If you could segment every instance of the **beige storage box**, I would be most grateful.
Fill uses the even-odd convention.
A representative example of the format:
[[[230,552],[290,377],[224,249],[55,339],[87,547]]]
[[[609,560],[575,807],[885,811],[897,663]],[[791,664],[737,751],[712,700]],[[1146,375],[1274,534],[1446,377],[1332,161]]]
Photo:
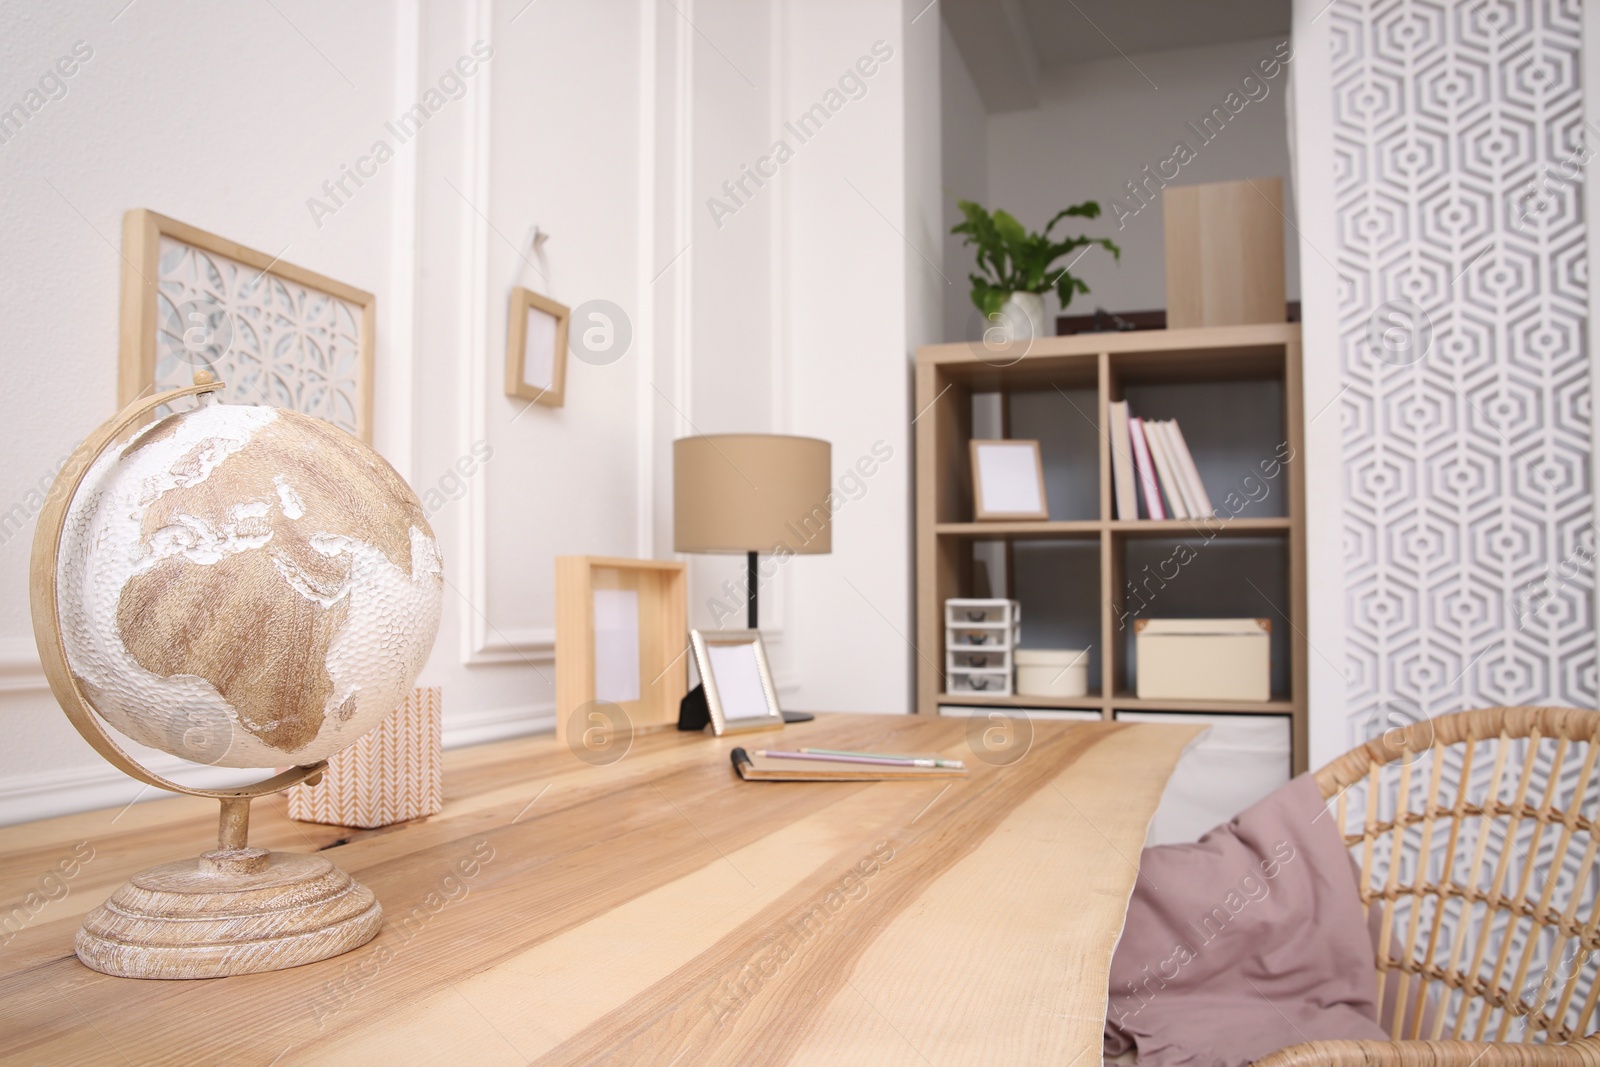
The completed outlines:
[[[1240,701],[1268,701],[1270,697],[1270,619],[1140,619],[1135,621],[1137,696],[1141,699]]]
[[[1044,649],[1019,649],[1014,653],[1016,666],[1016,694],[1027,697],[1078,697],[1087,694],[1088,653],[1084,650]]]

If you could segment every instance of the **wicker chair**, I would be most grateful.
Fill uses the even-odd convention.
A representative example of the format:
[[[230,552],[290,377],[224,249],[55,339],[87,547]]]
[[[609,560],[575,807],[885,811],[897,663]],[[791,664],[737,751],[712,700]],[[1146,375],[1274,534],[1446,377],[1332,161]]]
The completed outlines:
[[[1427,1065],[1450,1067],[1519,1065],[1600,1067],[1600,1036],[1595,1031],[1600,940],[1596,866],[1600,842],[1599,711],[1518,706],[1450,714],[1395,730],[1334,760],[1315,776],[1360,867],[1361,900],[1371,920],[1377,906],[1379,1004],[1392,1004],[1391,1041],[1320,1041],[1291,1046],[1257,1061],[1256,1067]]]

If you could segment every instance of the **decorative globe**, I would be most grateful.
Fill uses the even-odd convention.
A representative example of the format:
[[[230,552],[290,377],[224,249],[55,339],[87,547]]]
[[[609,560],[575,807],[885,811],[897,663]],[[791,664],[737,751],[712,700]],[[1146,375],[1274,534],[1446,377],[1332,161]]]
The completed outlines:
[[[58,607],[67,663],[94,711],[120,733],[147,746],[202,764],[259,768],[308,765],[346,748],[398,706],[422,667],[438,631],[443,585],[441,555],[418,498],[387,462],[368,446],[325,421],[282,408],[218,403],[207,396],[199,406],[152,423],[123,447],[102,452],[68,506],[57,565]]]

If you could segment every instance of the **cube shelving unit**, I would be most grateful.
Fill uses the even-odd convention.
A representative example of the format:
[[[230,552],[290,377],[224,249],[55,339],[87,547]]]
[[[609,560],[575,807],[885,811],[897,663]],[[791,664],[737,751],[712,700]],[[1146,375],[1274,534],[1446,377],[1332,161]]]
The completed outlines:
[[[917,703],[919,713],[938,714],[941,705],[1084,710],[1113,720],[1119,711],[1277,715],[1290,719],[1292,771],[1307,768],[1307,664],[1304,472],[1300,326],[1286,323],[1037,338],[1022,357],[997,356],[978,343],[941,344],[918,350],[916,366]],[[945,600],[974,596],[974,545],[988,541],[1003,546],[1006,586],[992,595],[1020,600],[1030,619],[1024,645],[1092,646],[1089,694],[1060,699],[945,691]],[[1145,701],[1134,695],[1133,622],[1139,617],[1265,617],[1273,619],[1273,694],[1267,702]],[[1108,404],[1127,399],[1135,416],[1179,419],[1217,513],[1208,519],[1155,521],[1115,516]],[[968,443],[974,436],[974,400],[997,403],[1003,437],[1040,438],[1051,518],[1036,521],[975,522]]]

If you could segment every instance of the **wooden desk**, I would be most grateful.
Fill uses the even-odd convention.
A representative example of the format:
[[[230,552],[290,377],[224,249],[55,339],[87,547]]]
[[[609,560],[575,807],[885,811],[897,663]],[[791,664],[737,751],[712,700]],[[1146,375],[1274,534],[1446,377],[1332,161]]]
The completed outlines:
[[[251,843],[301,852],[324,847],[383,902],[386,924],[374,942],[347,955],[298,969],[207,981],[141,981],[107,977],[79,965],[70,948],[80,918],[138,868],[205,850],[214,839],[215,803],[180,798],[0,829],[0,903],[53,895],[0,950],[0,1058],[8,1062],[298,1064],[302,1063],[709,1064],[1095,1064],[1099,1057],[1111,951],[1120,932],[1146,826],[1173,765],[1196,727],[1041,723],[1025,758],[1001,768],[971,758],[964,719],[823,715],[816,722],[737,740],[664,732],[639,735],[620,762],[591,767],[548,735],[447,753],[445,812],[412,825],[360,832],[286,821],[281,796],[257,802]],[[868,783],[741,783],[731,772],[728,749],[781,739],[785,744],[941,752],[969,760],[970,777],[951,781]]]

